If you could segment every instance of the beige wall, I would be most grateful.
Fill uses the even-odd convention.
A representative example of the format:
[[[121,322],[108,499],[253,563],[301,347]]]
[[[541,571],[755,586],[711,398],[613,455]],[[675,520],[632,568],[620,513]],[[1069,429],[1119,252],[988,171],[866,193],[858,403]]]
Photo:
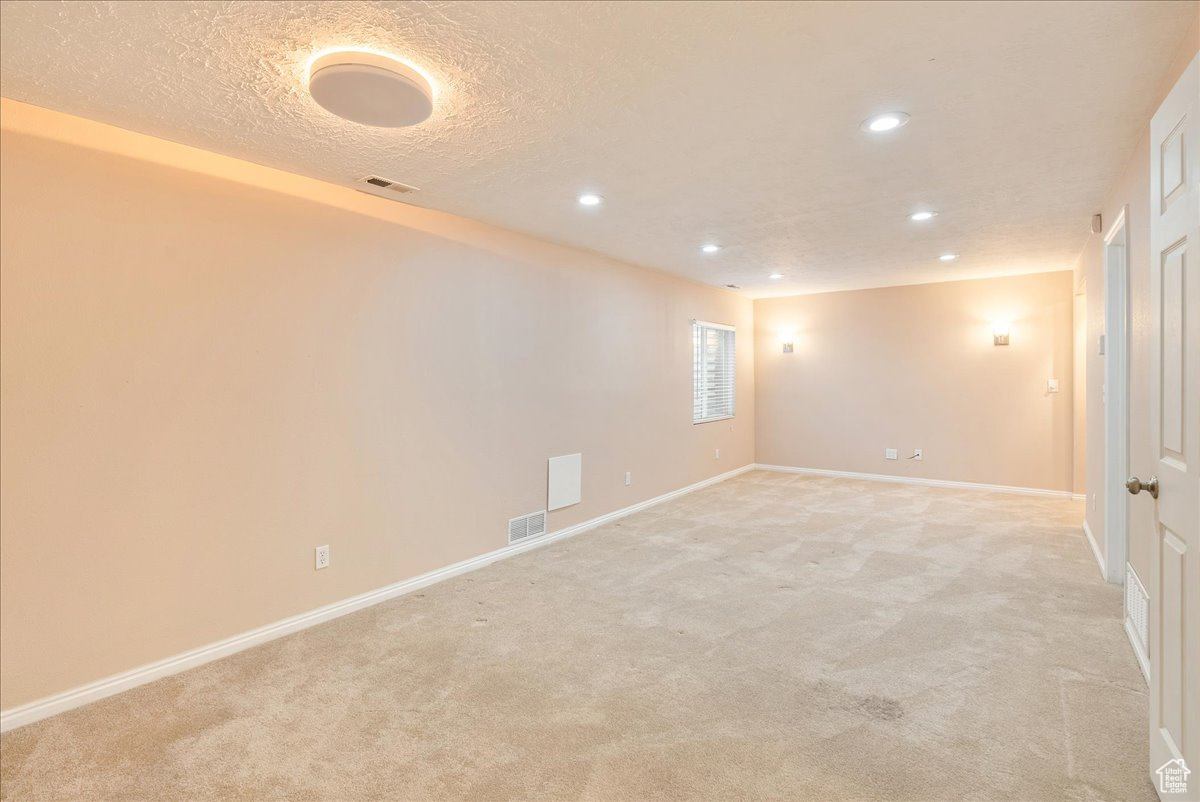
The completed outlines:
[[[1105,331],[1104,308],[1104,237],[1123,210],[1127,210],[1129,297],[1131,317],[1129,352],[1129,473],[1145,476],[1154,473],[1155,457],[1150,438],[1150,238],[1150,160],[1149,121],[1147,117],[1142,136],[1122,172],[1106,196],[1100,210],[1104,220],[1104,232],[1091,237],[1075,268],[1076,283],[1085,283],[1088,290],[1087,380],[1086,387],[1087,449],[1086,453],[1087,495],[1086,520],[1101,551],[1105,551],[1104,488],[1104,467],[1106,448],[1104,432],[1104,359],[1098,352],[1099,336]],[[1127,558],[1144,583],[1149,582],[1151,542],[1154,530],[1152,505],[1142,496],[1129,503]],[[1200,18],[1187,32],[1152,106],[1156,109],[1200,48]]]
[[[583,503],[549,516],[555,530],[753,462],[754,426],[752,304],[734,294],[490,227],[4,100],[3,104],[0,355],[1,707],[8,708],[501,547],[508,518],[545,508],[546,457],[577,451],[584,454]],[[739,329],[738,417],[732,422],[691,425],[691,318],[736,324]],[[332,567],[313,571],[313,547],[331,544]]]
[[[951,480],[1070,491],[1072,486],[1072,285],[1069,271],[1024,276],[822,294],[755,301],[757,462],[767,464]],[[992,323],[999,318],[1011,321],[1011,346],[993,346]],[[781,332],[795,331],[795,353],[781,353]],[[923,462],[902,459],[918,447],[924,450]],[[884,460],[887,447],[899,448],[901,460]],[[1047,394],[1048,378],[1059,379],[1060,393]]]

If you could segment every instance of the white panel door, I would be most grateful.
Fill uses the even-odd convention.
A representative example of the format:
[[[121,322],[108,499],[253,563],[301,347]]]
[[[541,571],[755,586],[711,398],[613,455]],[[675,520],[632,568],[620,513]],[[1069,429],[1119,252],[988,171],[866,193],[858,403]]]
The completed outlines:
[[[1157,497],[1152,555],[1150,599],[1150,775],[1163,800],[1200,800],[1200,185],[1200,55],[1193,60],[1151,122],[1151,314],[1152,340],[1151,435],[1156,451]],[[1171,781],[1186,783],[1186,791],[1172,790]]]

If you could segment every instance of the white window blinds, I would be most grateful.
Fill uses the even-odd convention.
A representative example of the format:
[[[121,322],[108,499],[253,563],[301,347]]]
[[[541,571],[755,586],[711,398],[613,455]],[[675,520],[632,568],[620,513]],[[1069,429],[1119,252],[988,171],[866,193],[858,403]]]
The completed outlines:
[[[733,417],[735,410],[735,331],[732,326],[693,320],[694,360],[694,389],[693,424]]]

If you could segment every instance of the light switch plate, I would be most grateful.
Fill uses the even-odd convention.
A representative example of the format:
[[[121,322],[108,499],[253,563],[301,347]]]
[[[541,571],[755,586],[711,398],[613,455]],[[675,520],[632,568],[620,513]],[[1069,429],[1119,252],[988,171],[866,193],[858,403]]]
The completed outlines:
[[[898,454],[897,449],[893,448],[886,448],[885,451],[885,458],[889,460],[894,460],[898,459]]]

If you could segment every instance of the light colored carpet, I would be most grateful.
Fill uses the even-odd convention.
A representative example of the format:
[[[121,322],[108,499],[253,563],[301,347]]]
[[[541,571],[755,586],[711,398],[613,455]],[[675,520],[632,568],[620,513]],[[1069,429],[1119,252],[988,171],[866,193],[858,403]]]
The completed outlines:
[[[825,800],[1154,800],[1146,769],[1146,689],[1120,625],[1121,591],[1103,584],[1080,531],[1081,505],[1057,500],[753,472],[590,532],[270,644],[13,732],[0,738],[3,799],[574,800],[736,799]]]

